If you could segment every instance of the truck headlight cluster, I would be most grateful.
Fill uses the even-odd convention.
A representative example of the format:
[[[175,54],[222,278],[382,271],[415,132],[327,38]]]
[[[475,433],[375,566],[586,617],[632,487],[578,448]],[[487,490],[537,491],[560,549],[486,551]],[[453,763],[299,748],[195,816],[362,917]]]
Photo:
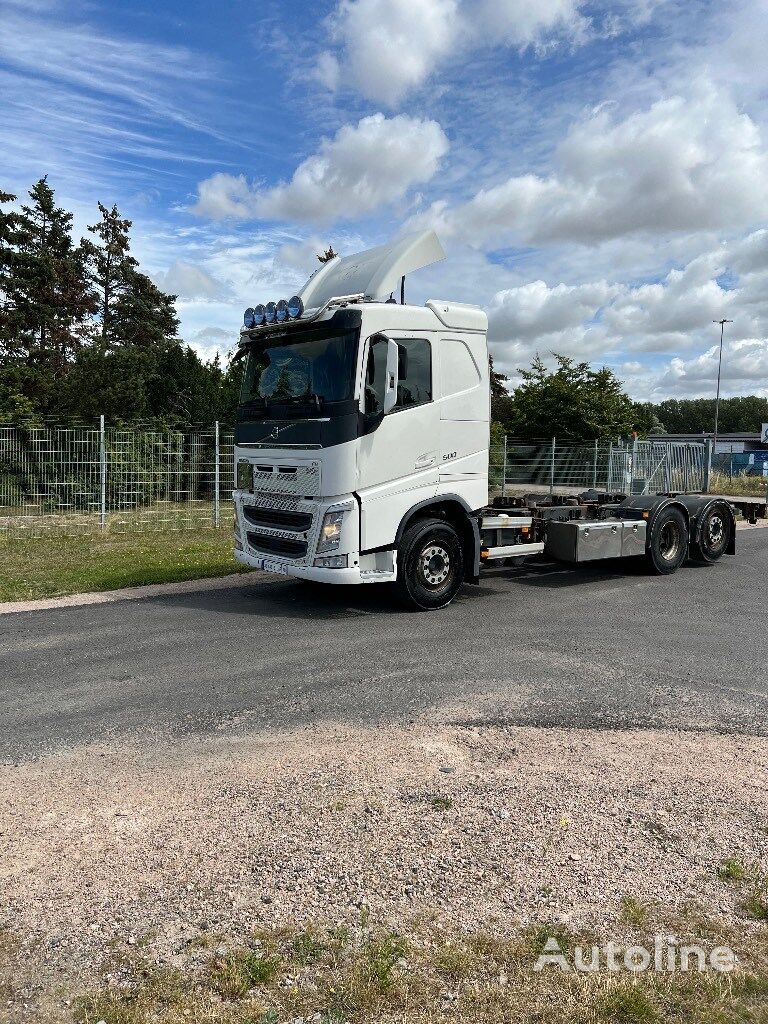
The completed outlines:
[[[244,314],[243,322],[246,329],[250,329],[301,318],[304,312],[304,306],[300,296],[294,296],[288,300],[283,299],[276,303],[271,301],[265,305],[260,304],[255,307],[249,307]]]
[[[238,460],[237,465],[237,476],[236,481],[238,490],[249,490],[253,488],[253,466],[249,461],[243,460]]]
[[[337,550],[340,543],[342,525],[345,513],[344,511],[333,511],[328,513],[324,516],[317,550],[318,554]]]

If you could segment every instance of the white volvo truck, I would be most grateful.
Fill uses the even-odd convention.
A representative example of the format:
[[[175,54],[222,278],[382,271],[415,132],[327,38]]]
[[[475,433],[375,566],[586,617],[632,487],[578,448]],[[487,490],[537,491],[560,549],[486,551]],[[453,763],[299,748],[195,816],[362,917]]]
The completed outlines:
[[[633,497],[586,492],[575,500],[545,496],[499,500],[489,508],[489,437],[490,405],[487,316],[479,307],[431,299],[424,307],[405,304],[405,276],[445,257],[435,233],[427,231],[357,255],[325,262],[297,296],[246,310],[237,357],[246,359],[235,436],[235,556],[241,563],[276,573],[333,584],[394,583],[406,604],[419,610],[445,607],[465,583],[478,583],[485,562],[541,554],[572,563],[644,555],[653,572],[673,573],[688,556],[709,563],[734,550],[735,518],[728,502],[699,495],[670,494]]]

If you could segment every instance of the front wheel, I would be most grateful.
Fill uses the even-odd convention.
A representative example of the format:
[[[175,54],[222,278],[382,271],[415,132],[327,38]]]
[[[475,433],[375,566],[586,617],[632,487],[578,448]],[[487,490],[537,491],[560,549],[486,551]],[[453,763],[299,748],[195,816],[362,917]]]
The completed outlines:
[[[647,557],[654,572],[660,576],[674,573],[687,558],[689,538],[687,520],[679,508],[671,507],[661,511],[653,525],[652,533],[647,552]]]
[[[417,521],[406,528],[398,549],[398,573],[396,585],[400,599],[407,607],[420,610],[432,610],[444,607],[450,603],[464,582],[464,561],[461,541],[455,529],[448,523],[434,518]]]

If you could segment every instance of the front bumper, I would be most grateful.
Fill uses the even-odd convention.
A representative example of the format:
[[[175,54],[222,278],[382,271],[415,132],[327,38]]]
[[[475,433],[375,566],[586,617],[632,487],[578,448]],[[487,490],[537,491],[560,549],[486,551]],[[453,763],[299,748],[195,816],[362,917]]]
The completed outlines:
[[[355,585],[373,581],[368,574],[362,573],[358,565],[345,568],[336,568],[332,569],[313,566],[301,566],[252,554],[245,550],[240,550],[236,548],[234,554],[237,561],[244,565],[276,574],[323,583]]]
[[[359,506],[351,495],[326,500],[264,493],[259,491],[235,491],[233,495],[235,508],[235,558],[244,565],[291,577],[338,584],[359,584],[375,581],[359,555]],[[317,552],[323,520],[327,512],[341,510],[345,513],[338,547],[331,551]],[[315,566],[315,559],[329,555],[347,555],[347,568],[334,568]]]

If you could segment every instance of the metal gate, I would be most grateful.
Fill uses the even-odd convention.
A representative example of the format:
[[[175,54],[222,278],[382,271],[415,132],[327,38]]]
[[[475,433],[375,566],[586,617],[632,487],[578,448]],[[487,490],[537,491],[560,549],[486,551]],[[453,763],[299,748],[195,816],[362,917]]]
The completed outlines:
[[[633,445],[624,447],[617,446],[612,449],[610,460],[607,490],[629,494],[639,494],[665,492],[705,491],[707,487],[707,445],[700,443],[636,441]]]

